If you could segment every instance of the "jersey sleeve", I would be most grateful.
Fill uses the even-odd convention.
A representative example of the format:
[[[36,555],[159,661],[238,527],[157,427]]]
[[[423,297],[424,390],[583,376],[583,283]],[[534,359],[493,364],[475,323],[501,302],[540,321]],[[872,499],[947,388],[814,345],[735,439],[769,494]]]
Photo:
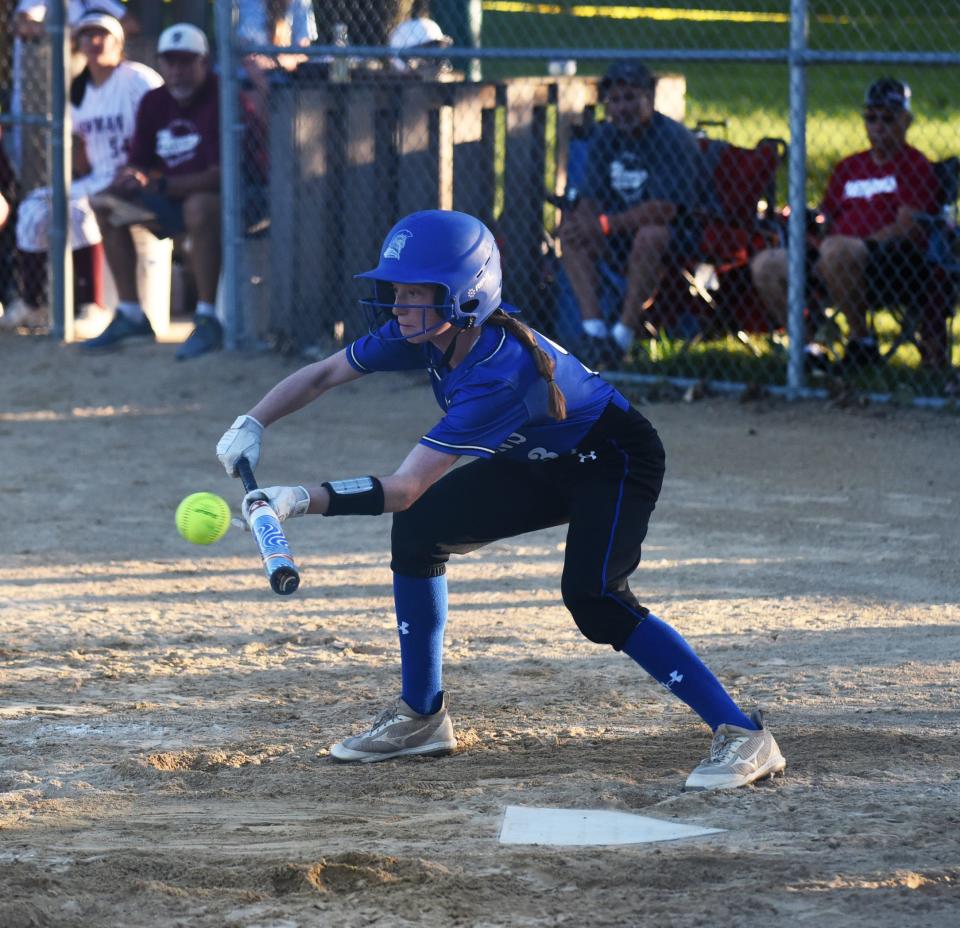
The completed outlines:
[[[607,173],[609,169],[610,152],[605,126],[601,125],[595,128],[587,146],[584,172],[581,187],[581,194],[584,198],[598,201],[603,205],[607,198]]]
[[[917,152],[910,161],[908,169],[901,176],[901,200],[904,205],[928,213],[936,212],[939,192],[939,185],[931,164],[921,153]]]
[[[474,385],[468,396],[461,400],[455,400],[448,412],[428,433],[421,438],[420,443],[435,450],[454,455],[464,455],[485,458],[493,456],[505,440],[529,419],[528,411],[515,390],[506,384]]]
[[[155,166],[158,161],[156,154],[156,128],[149,112],[149,98],[151,91],[142,97],[136,111],[134,131],[131,137],[129,147],[128,164],[139,169],[147,170]]]
[[[360,337],[346,348],[346,359],[353,368],[361,373],[423,369],[427,366],[423,347],[413,345],[403,339],[396,321],[392,320],[380,328],[376,335],[370,334]]]
[[[841,161],[834,169],[830,176],[825,194],[821,204],[820,209],[828,219],[834,220],[838,215],[841,199],[841,192],[843,188],[846,161]]]
[[[663,150],[658,161],[658,168],[649,181],[648,199],[668,201],[681,209],[691,210],[695,206],[703,183],[703,165],[699,149],[693,136],[684,127],[667,122],[660,143]]]

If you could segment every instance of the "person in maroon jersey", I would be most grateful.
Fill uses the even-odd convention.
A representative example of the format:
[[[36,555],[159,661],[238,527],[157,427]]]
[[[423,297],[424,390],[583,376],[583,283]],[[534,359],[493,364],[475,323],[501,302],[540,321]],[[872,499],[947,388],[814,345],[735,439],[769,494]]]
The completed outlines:
[[[907,144],[906,136],[912,120],[910,87],[904,82],[887,76],[874,81],[865,92],[863,117],[870,148],[841,160],[832,172],[821,208],[827,227],[813,271],[825,285],[835,308],[844,314],[850,333],[839,371],[846,372],[878,362],[878,348],[866,325],[867,309],[890,302],[902,303],[921,298],[930,285],[924,260],[925,234],[915,216],[935,211],[939,188],[931,163],[920,151]],[[787,259],[784,249],[771,249],[756,256],[752,262],[753,279],[771,315],[785,322],[786,314]]]
[[[220,199],[219,90],[217,77],[210,71],[208,42],[203,32],[193,25],[182,23],[167,28],[158,40],[158,62],[164,85],[146,94],[140,103],[126,166],[121,169],[110,189],[92,199],[104,234],[104,245],[121,301],[137,301],[136,256],[129,223],[142,223],[160,237],[190,236],[190,266],[195,276],[198,298],[192,333],[176,352],[178,361],[196,357],[221,348],[224,333],[214,310],[221,260]],[[153,339],[154,334],[145,316],[139,328],[119,312],[104,332],[82,344],[86,350],[106,349],[136,338]]]

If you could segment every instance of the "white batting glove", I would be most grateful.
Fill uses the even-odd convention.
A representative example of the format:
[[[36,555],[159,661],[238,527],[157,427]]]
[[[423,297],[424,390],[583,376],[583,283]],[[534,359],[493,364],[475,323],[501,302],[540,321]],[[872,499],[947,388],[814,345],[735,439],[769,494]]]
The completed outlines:
[[[245,496],[242,503],[242,511],[245,521],[249,520],[249,507],[254,501],[265,500],[277,514],[278,519],[282,522],[289,518],[302,516],[307,513],[310,503],[310,496],[307,490],[302,486],[275,486],[253,490]]]
[[[236,462],[242,457],[246,457],[249,462],[251,470],[255,471],[259,460],[262,436],[264,426],[252,416],[240,415],[217,443],[216,454],[223,465],[228,476],[237,477]]]

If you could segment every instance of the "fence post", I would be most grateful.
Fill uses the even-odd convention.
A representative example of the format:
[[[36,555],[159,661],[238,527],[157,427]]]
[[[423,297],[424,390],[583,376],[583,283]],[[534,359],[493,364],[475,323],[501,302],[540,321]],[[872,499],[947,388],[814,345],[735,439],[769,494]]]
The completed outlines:
[[[243,337],[243,317],[238,306],[239,259],[238,253],[243,233],[241,218],[241,195],[239,179],[239,148],[243,127],[238,124],[238,86],[233,50],[236,0],[227,0],[216,5],[216,26],[220,75],[219,116],[220,120],[222,248],[222,263],[220,285],[224,310],[225,348],[236,351]]]
[[[541,261],[540,247],[543,235],[543,214],[546,189],[546,116],[550,84],[543,78],[511,78],[504,81],[502,98],[505,110],[504,210],[497,223],[501,240],[505,271],[505,298],[522,306],[532,314],[534,325],[542,325],[532,300],[533,286]]]
[[[49,238],[49,257],[51,272],[51,305],[53,317],[52,336],[65,341],[72,341],[74,320],[72,255],[69,239],[69,194],[71,182],[71,132],[68,99],[69,65],[71,52],[66,0],[57,0],[48,5],[47,31],[51,44],[51,111],[52,115],[50,143],[52,210]]]
[[[789,349],[787,379],[788,395],[794,397],[805,384],[803,365],[805,342],[804,312],[806,301],[806,124],[807,99],[806,62],[803,56],[807,49],[808,31],[808,17],[807,0],[791,0],[789,79],[790,100],[789,202],[790,208],[788,235],[788,319]]]

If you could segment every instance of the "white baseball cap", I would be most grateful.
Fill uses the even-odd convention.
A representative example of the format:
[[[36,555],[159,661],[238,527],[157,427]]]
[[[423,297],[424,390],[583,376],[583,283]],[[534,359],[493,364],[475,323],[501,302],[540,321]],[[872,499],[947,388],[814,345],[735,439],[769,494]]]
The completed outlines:
[[[169,27],[162,32],[158,40],[157,53],[180,52],[201,55],[209,55],[209,46],[206,36],[202,30],[190,23],[180,23]]]
[[[448,47],[453,44],[453,39],[445,35],[439,25],[432,19],[425,17],[408,20],[398,25],[391,33],[389,39],[389,47],[396,49],[405,49],[426,46]]]
[[[112,15],[101,12],[87,12],[72,27],[73,34],[78,35],[83,31],[90,28],[100,28],[112,35],[123,44],[125,40],[125,33],[120,21]]]

